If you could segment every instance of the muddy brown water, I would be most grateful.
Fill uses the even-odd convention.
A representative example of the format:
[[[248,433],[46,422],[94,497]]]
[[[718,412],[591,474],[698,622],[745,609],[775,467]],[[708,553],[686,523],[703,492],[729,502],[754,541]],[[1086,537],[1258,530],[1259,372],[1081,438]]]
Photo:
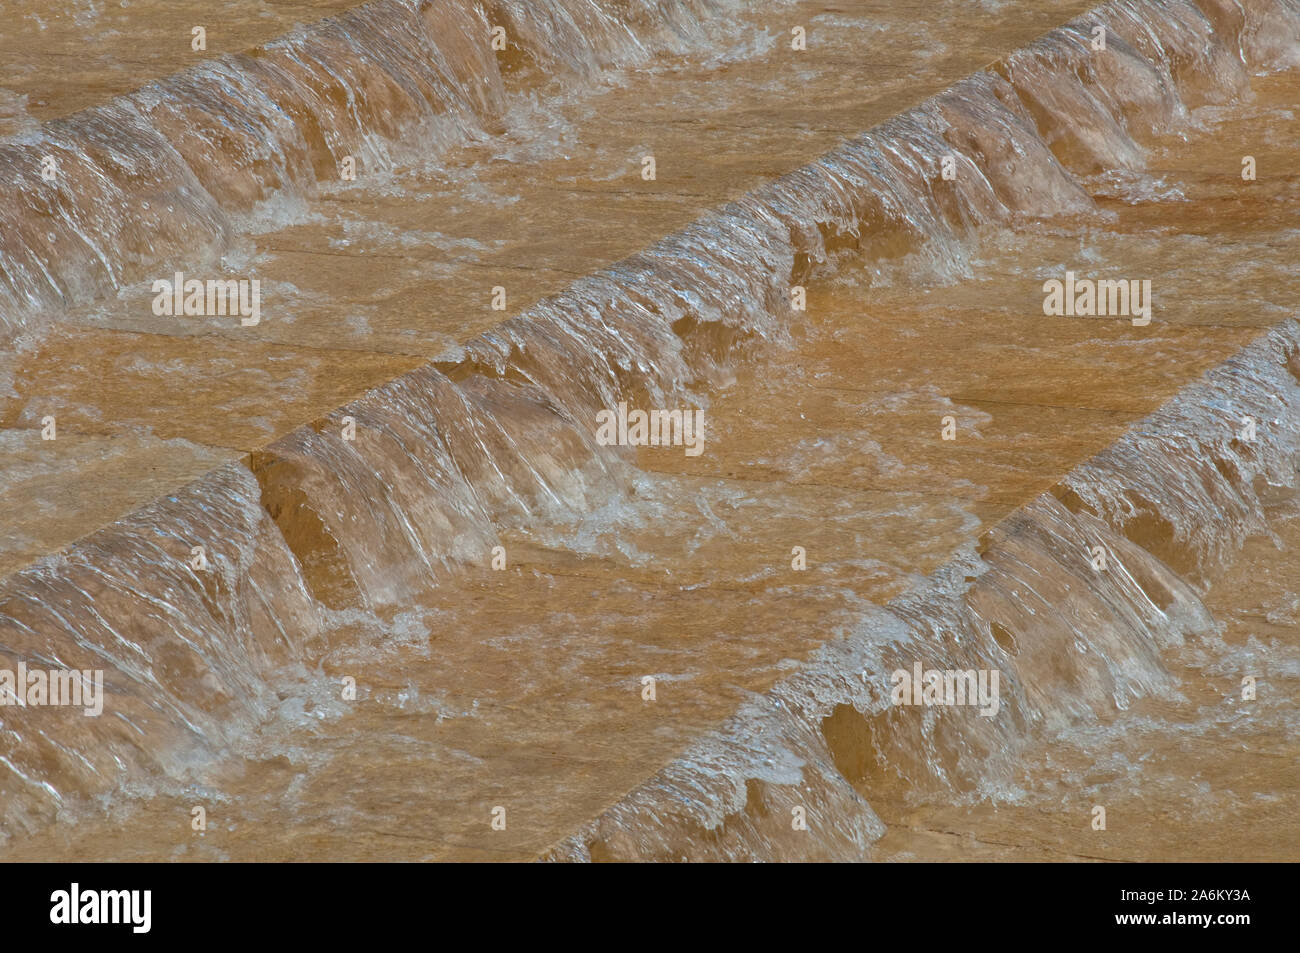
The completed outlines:
[[[58,708],[2,708],[3,855],[13,859],[1293,859],[1295,854],[1296,470],[1300,420],[1300,328],[1294,323],[1298,12],[1290,3],[991,4],[906,11],[893,4],[557,3],[369,6],[181,78],[165,56],[150,63],[160,83],[127,101],[107,60],[102,84],[69,78],[58,119],[0,145],[11,179],[3,240],[7,328],[0,657],[107,671],[105,714],[95,720]],[[891,706],[889,673],[913,664],[1001,672],[1000,711]],[[260,279],[263,318],[154,315],[151,281],[174,273]],[[618,405],[705,411],[704,448],[600,446],[595,414]],[[1044,282],[1066,275],[1152,282],[1152,317],[1044,315]],[[25,180],[53,148],[68,172],[55,201]],[[482,45],[495,22],[516,42],[500,57]],[[360,158],[357,182],[336,181],[342,156]],[[791,50],[791,26],[807,24],[808,50]]]

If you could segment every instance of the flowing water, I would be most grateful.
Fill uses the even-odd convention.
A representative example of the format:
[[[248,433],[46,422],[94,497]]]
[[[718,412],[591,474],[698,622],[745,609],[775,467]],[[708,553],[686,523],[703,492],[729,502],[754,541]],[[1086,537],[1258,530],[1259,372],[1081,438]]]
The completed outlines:
[[[549,2],[373,3],[271,40],[287,11],[267,19],[265,45],[176,72],[170,53],[147,62],[158,81],[127,94],[113,53],[66,80],[0,144],[4,332],[0,664],[106,670],[103,716],[54,707],[0,708],[0,824],[7,858],[264,859],[640,859],[1295,858],[1299,567],[1294,493],[1300,452],[1300,328],[1294,316],[1300,9],[1292,1],[938,4],[925,14],[889,3]],[[914,664],[1001,672],[1000,711],[890,705],[890,672]],[[155,315],[152,281],[173,275],[260,279],[262,318]],[[1152,318],[1044,315],[1044,282],[1066,275],[1151,281]],[[602,446],[596,414],[618,406],[704,409],[703,448]],[[37,79],[7,85],[32,108]],[[507,49],[491,51],[492,26],[505,25]]]

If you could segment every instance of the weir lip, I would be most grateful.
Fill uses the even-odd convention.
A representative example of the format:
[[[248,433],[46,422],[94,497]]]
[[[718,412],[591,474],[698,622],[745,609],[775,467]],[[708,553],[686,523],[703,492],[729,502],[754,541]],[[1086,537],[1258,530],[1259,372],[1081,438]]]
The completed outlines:
[[[1265,471],[1288,474],[1294,488],[1300,481],[1300,389],[1288,380],[1289,358],[1300,339],[1300,320],[1289,319],[1189,386],[1101,453],[1072,470],[1055,489],[1011,514],[983,537],[979,552],[960,555],[914,591],[892,601],[843,641],[830,641],[788,676],[587,823],[537,856],[544,861],[694,860],[864,860],[884,829],[865,801],[889,806],[908,845],[916,838],[917,795],[942,790],[957,824],[968,819],[957,807],[988,778],[986,765],[1009,758],[1059,716],[1029,682],[1041,678],[1010,650],[1017,642],[1006,626],[994,621],[992,636],[981,646],[979,627],[992,613],[969,611],[993,591],[1007,587],[995,578],[1025,535],[1077,517],[1113,556],[1105,578],[1125,590],[1125,609],[1146,616],[1132,632],[1081,663],[1117,674],[1116,661],[1131,651],[1148,665],[1143,692],[1158,694],[1170,679],[1161,655],[1185,640],[1216,640],[1217,626],[1192,586],[1143,547],[1151,540],[1146,521],[1111,511],[1109,523],[1088,506],[1067,510],[1057,496],[1077,500],[1079,491],[1154,492],[1163,474],[1157,465],[1141,473],[1129,468],[1132,452],[1154,438],[1186,437],[1202,455],[1231,440],[1201,427],[1205,415],[1222,414],[1234,401],[1244,409],[1262,399],[1281,403],[1286,423],[1249,451]],[[889,669],[919,655],[936,659],[944,665],[998,664],[1012,683],[1002,703],[1015,707],[1016,735],[987,731],[963,710],[946,709],[933,721],[910,719],[883,700]],[[741,834],[772,814],[784,818],[793,804],[822,814],[818,837],[775,844]],[[1182,540],[1186,565],[1201,568],[1200,577],[1223,577],[1236,559],[1235,546],[1225,558],[1223,540],[1206,534]],[[1032,857],[1043,848],[1004,831],[1014,841],[990,859]],[[1073,577],[1077,591],[1109,603],[1115,596],[1084,577]],[[931,640],[943,623],[973,642],[965,648]],[[1039,654],[1051,627],[1019,631],[1019,640]],[[1205,515],[1215,496],[1208,486],[1203,497],[1185,500],[1184,515]],[[1039,553],[1065,565],[1087,561],[1077,548]],[[1038,855],[1036,859],[1106,859],[1086,851],[1115,848],[1099,844],[1065,856]],[[1253,499],[1257,516],[1296,520],[1263,500]],[[1218,856],[1241,829],[1234,822],[1207,856]],[[1054,693],[1065,690],[1058,669],[1046,680]],[[788,767],[784,778],[764,785],[776,764]],[[1102,704],[1093,715],[1103,724],[1114,717]],[[1252,500],[1251,487],[1236,485],[1243,500]],[[1259,860],[1257,844],[1239,855]],[[1182,460],[1173,453],[1161,463],[1177,467]],[[944,849],[932,859],[962,859]],[[760,805],[754,796],[755,785],[766,793]],[[1225,535],[1242,532],[1240,526],[1224,526]],[[1259,371],[1247,383],[1242,368]],[[1079,669],[1080,684],[1095,676]],[[865,826],[843,824],[856,815]],[[1107,677],[1107,692],[1120,694]]]
[[[977,768],[1014,749],[1015,736],[1040,722],[1060,722],[1105,709],[1116,700],[1156,693],[1169,681],[1158,654],[1164,640],[1174,641],[1203,623],[1189,585],[1138,546],[1127,549],[1105,504],[1115,500],[1087,498],[1088,487],[1113,485],[1114,480],[1073,483],[1060,498],[1090,500],[1079,507],[1059,505],[1056,495],[1038,496],[1061,477],[1052,460],[1107,461],[1106,445],[1141,456],[1145,446],[1113,441],[1178,380],[1233,352],[1247,335],[1241,327],[1207,333],[1213,344],[1159,377],[1150,392],[1137,388],[1097,407],[997,399],[1008,395],[974,373],[961,382],[984,387],[959,392],[979,395],[954,403],[937,383],[916,393],[895,412],[923,419],[927,433],[941,411],[956,411],[978,437],[953,449],[1004,471],[995,495],[985,500],[960,469],[933,468],[939,487],[910,487],[905,471],[865,444],[846,457],[828,460],[818,455],[819,444],[796,432],[783,437],[801,451],[798,473],[780,469],[785,462],[744,429],[745,415],[726,416],[726,401],[738,399],[713,382],[737,370],[725,366],[738,341],[752,342],[759,358],[781,352],[763,349],[790,330],[784,303],[789,277],[803,253],[815,281],[829,270],[820,217],[842,213],[841,196],[806,198],[806,203],[780,207],[773,199],[800,198],[800,188],[812,177],[829,175],[826,159],[742,197],[649,249],[579,282],[562,294],[544,299],[522,316],[494,326],[442,360],[419,366],[327,414],[326,407],[312,408],[313,424],[282,434],[245,457],[246,464],[222,467],[220,506],[205,498],[212,475],[179,490],[151,510],[165,528],[173,510],[191,515],[205,532],[224,515],[239,516],[239,536],[213,553],[220,577],[192,577],[179,567],[168,578],[181,597],[193,596],[194,615],[216,620],[200,637],[230,631],[262,633],[259,651],[311,665],[328,653],[328,674],[348,671],[340,664],[358,664],[332,630],[323,638],[321,615],[332,623],[352,610],[371,609],[393,622],[429,579],[447,580],[447,590],[477,604],[490,603],[485,619],[497,624],[496,610],[510,623],[509,587],[479,580],[489,552],[503,542],[511,554],[512,584],[524,588],[528,578],[541,579],[575,604],[581,592],[570,581],[588,570],[598,582],[613,580],[605,595],[618,596],[620,587],[634,594],[618,610],[629,618],[655,610],[654,601],[635,598],[666,584],[654,579],[654,563],[637,563],[635,554],[617,566],[621,577],[593,565],[602,553],[571,548],[583,542],[584,519],[622,492],[639,479],[680,479],[687,486],[704,486],[722,478],[753,487],[790,484],[789,502],[802,500],[801,493],[861,509],[935,505],[935,499],[957,500],[965,524],[946,533],[968,532],[970,522],[1014,524],[1012,533],[988,533],[987,567],[962,560],[928,574],[930,551],[904,566],[934,589],[959,578],[984,601],[974,605],[934,600],[953,616],[935,619],[926,600],[910,592],[889,601],[890,572],[870,567],[884,578],[879,587],[853,592],[860,602],[886,602],[907,625],[930,626],[935,645],[961,662],[1006,664],[1007,649],[984,619],[1000,619],[997,625],[1016,634],[1014,664],[1029,669],[1070,640],[1064,635],[1082,617],[1102,620],[1100,631],[1080,640],[1079,659],[1067,653],[1059,664],[1046,665],[1059,680],[1027,678],[1010,722],[995,729],[950,730],[947,723],[912,749],[926,756],[918,759],[952,781],[974,784]],[[729,430],[727,436],[742,450],[710,470],[688,471],[680,460],[645,462],[624,455],[593,453],[585,422],[630,382],[648,400],[676,401],[706,395]],[[958,267],[970,247],[962,244],[969,216],[987,212],[991,223],[1008,218],[990,198],[998,189],[982,187],[923,203],[927,181],[905,162],[893,167],[867,152],[868,161],[848,148],[835,153],[836,160],[858,161],[854,171],[866,198],[850,205],[886,217],[879,225],[918,258],[933,254],[935,268]],[[822,846],[862,851],[880,832],[880,824],[862,795],[834,766],[857,750],[841,736],[852,724],[827,736],[822,724],[812,720],[819,705],[789,691],[789,680],[771,676],[781,685],[770,692],[800,718],[777,726],[789,751],[812,753],[823,807],[850,807],[858,813],[843,814],[843,841]],[[1040,594],[1040,617],[1049,618],[1054,640],[1043,642],[1025,636],[1023,615],[1029,611],[1017,587],[1048,561],[1039,544],[1042,540],[1069,539],[1078,545],[1088,531],[1106,534],[1112,552],[1129,573],[1115,572],[1103,585],[1054,588],[1055,600]],[[666,586],[688,591],[694,586],[723,609],[695,624],[684,614],[659,616],[661,635],[680,625],[691,638],[722,634],[745,617],[743,605],[753,594],[780,591],[769,582],[770,559],[765,556],[747,577],[728,587],[707,575],[708,567],[674,564],[678,577]],[[731,792],[745,808],[732,822],[724,810],[720,835],[701,839],[711,849],[726,850],[728,839],[764,837],[759,821],[781,816],[791,761],[743,776],[743,791]],[[875,381],[854,379],[836,360],[861,360],[862,349],[816,346],[800,339],[800,356],[822,360],[821,369],[839,370],[841,385],[798,395],[808,409],[821,408],[824,420],[838,421],[844,393],[895,396],[871,390]],[[245,665],[240,646],[212,645],[223,666],[210,675],[217,688],[233,685],[250,692],[244,724],[255,722],[274,706],[257,684],[268,669],[260,663]],[[924,138],[933,131],[908,125],[926,115],[927,103],[885,130],[874,129],[865,142],[877,144],[898,133],[899,153],[940,140]],[[1042,421],[1062,420],[1075,425],[1087,435],[1018,461],[1028,448],[1014,436],[1054,430]],[[584,658],[582,639],[549,643],[555,664],[579,664],[580,677],[589,678],[610,660]],[[479,647],[447,638],[438,643],[439,650],[467,653],[460,661],[467,676],[494,672],[490,665],[477,672],[469,662],[491,661],[489,638]],[[270,583],[276,575],[258,562],[267,553],[280,561],[278,572],[296,564],[295,590],[281,607]],[[720,697],[733,688],[726,665],[714,672],[705,667],[695,674],[695,680],[717,679],[694,698],[704,712],[708,695]],[[1207,487],[1227,486],[1247,510],[1252,502],[1232,479],[1233,469],[1210,464],[1200,476]],[[1197,558],[1187,563],[1200,569],[1219,554],[1204,539],[1232,536],[1213,525],[1199,528]],[[905,348],[910,323],[924,323],[932,331],[943,322],[938,314],[901,315],[902,330],[887,344]],[[937,456],[923,441],[900,441],[889,449],[930,466]],[[927,337],[937,346],[979,353],[979,335],[960,337],[955,323],[945,329],[958,340],[950,345],[938,332]],[[676,816],[695,833],[719,829],[683,799]],[[374,437],[366,455],[342,436],[343,417],[353,417],[361,432]],[[571,708],[609,704],[609,698],[586,698],[561,682],[552,685]],[[8,578],[6,586],[59,574],[58,559]],[[1173,511],[1157,483],[1135,489],[1156,513]],[[517,733],[509,742],[527,749],[532,738],[527,708],[509,723]],[[197,667],[177,663],[160,675],[201,684],[208,676]],[[1059,185],[1070,180],[1065,166],[1048,164],[1041,147],[1035,154],[1046,179]],[[611,771],[584,793],[583,805],[591,805],[593,791],[616,790],[626,775]],[[863,566],[847,566],[826,578],[842,586],[863,574]],[[582,849],[614,858],[620,852],[600,835]],[[569,762],[594,773],[608,765],[585,763],[579,748],[564,748]],[[673,737],[683,743],[712,720],[700,715]],[[561,537],[527,535],[531,527],[580,526]],[[854,671],[837,645],[828,678]],[[1172,349],[1195,338],[1173,326],[1161,331]],[[1288,364],[1239,362],[1235,369],[1268,374]],[[1078,546],[1060,565],[1076,574],[1085,563]],[[723,522],[701,495],[700,517],[714,526]],[[806,611],[798,619],[804,628],[821,624],[827,613]],[[752,393],[754,375],[741,366],[738,393]],[[93,543],[111,542],[122,530],[118,523],[96,534]],[[456,850],[473,851],[458,831],[442,835]],[[978,635],[963,643],[945,623],[965,625]],[[1063,685],[1069,689],[1068,703],[1049,704],[1051,689]],[[524,842],[511,848],[523,856],[537,854],[545,846]],[[1038,356],[1054,361],[1058,353],[1044,341],[1036,342]],[[526,661],[519,652],[500,672],[502,680]],[[707,563],[717,541],[704,538],[699,563]],[[235,587],[248,572],[258,576],[251,593]],[[402,704],[432,704],[427,699],[411,701],[397,684],[391,688]],[[891,202],[879,201],[870,187],[874,173]],[[805,633],[791,658],[822,639]],[[208,726],[196,723],[192,732],[206,741],[215,741]],[[746,663],[743,652],[728,659],[743,676]],[[620,283],[636,288],[612,307]],[[1295,333],[1284,328],[1268,340],[1286,343]],[[884,523],[870,529],[901,536],[904,531]],[[878,300],[899,301],[882,281]],[[1164,630],[1156,622],[1177,614],[1177,626]],[[1115,341],[1137,351],[1136,338],[1116,336]],[[146,535],[148,521],[136,520],[131,531]],[[934,241],[906,244],[913,233],[926,235]],[[979,314],[981,306],[965,301],[964,315]],[[1162,516],[1169,523],[1168,543],[1176,542],[1175,522]],[[833,535],[839,515],[818,532]],[[1063,187],[1053,194],[1069,202],[1073,193]],[[1152,373],[1148,365],[1133,364],[1133,374]],[[798,851],[798,843],[781,840],[781,850]],[[1018,466],[1022,472],[1014,479],[1005,478],[1006,469]],[[257,626],[250,625],[239,613],[258,614]],[[68,548],[75,563],[85,542]],[[327,783],[346,787],[341,777],[326,775]],[[797,613],[797,600],[775,604]],[[1227,441],[1215,451],[1241,453]],[[828,302],[827,292],[813,288],[822,306]],[[545,594],[538,594],[532,607],[546,606]],[[1029,500],[1009,519],[1005,510]],[[1064,339],[1083,330],[1059,328]],[[776,513],[754,523],[774,522],[784,514]],[[917,196],[914,210],[899,197]],[[638,544],[651,549],[653,539],[638,537]],[[875,432],[859,424],[851,435]],[[706,279],[715,274],[724,280],[712,287]],[[827,602],[824,608],[842,611],[847,607]],[[980,408],[1002,406],[995,416]],[[196,637],[200,656],[209,649]],[[1131,533],[1141,534],[1141,525],[1130,524]],[[659,756],[643,753],[647,764]],[[836,329],[845,337],[854,327]],[[702,614],[716,607],[700,604]],[[1269,477],[1281,476],[1276,464]]]
[[[75,309],[53,334],[20,343],[21,362],[14,356],[15,369],[0,366],[0,383],[11,373],[19,385],[9,400],[0,393],[0,420],[17,435],[31,436],[48,410],[59,411],[60,433],[71,440],[89,437],[113,440],[123,475],[112,484],[121,488],[118,500],[104,497],[102,477],[93,484],[79,483],[74,470],[91,462],[75,452],[61,476],[70,483],[61,496],[61,522],[46,521],[24,549],[0,554],[0,572],[10,573],[43,553],[57,552],[86,533],[50,532],[72,522],[70,497],[96,498],[96,511],[84,525],[108,526],[107,515],[124,515],[153,497],[136,489],[159,479],[156,457],[167,452],[181,477],[168,480],[173,489],[201,476],[212,467],[261,450],[296,427],[344,405],[347,399],[381,386],[406,371],[425,366],[431,352],[439,368],[447,366],[435,356],[453,342],[462,345],[491,330],[501,319],[456,287],[499,280],[485,264],[454,281],[438,281],[408,289],[449,297],[440,311],[468,316],[487,314],[447,333],[426,334],[427,318],[402,318],[403,322],[422,329],[412,338],[408,332],[361,335],[339,341],[331,328],[354,319],[337,306],[320,307],[314,298],[308,314],[294,318],[300,328],[318,310],[325,317],[298,331],[269,317],[259,329],[144,325],[126,316],[135,308],[148,313],[150,295],[139,287],[110,305]],[[677,234],[700,215],[700,203],[717,206],[818,155],[841,139],[843,129],[811,136],[797,131],[817,110],[809,105],[786,135],[776,129],[769,138],[794,140],[792,145],[767,144],[781,157],[764,163],[771,168],[731,170],[718,182],[702,182],[708,191],[676,197],[662,187],[651,188],[643,198],[603,195],[587,220],[623,219],[623,235],[605,234],[604,260],[616,268],[620,254],[633,255],[662,234]],[[507,275],[529,262],[528,284],[521,293],[512,287],[512,301],[534,304],[563,293],[577,275],[601,270],[577,258],[572,272],[535,266],[537,249],[565,231],[560,223],[541,222],[531,246],[520,246],[521,258],[500,263]],[[209,226],[228,236],[239,232],[239,217],[205,218],[226,196],[195,190],[194,200],[208,210],[183,238],[194,247],[162,243],[163,229],[147,236],[151,249],[205,259],[201,238]],[[181,92],[223,82],[207,62],[176,76],[162,79],[134,95],[157,99],[169,85]],[[1034,36],[1034,20],[1053,22],[1051,7],[1028,14],[1011,28],[990,36],[987,43],[1010,50],[1018,40]],[[891,115],[884,91],[859,93],[852,118],[862,115],[866,127]],[[177,366],[194,375],[193,390],[232,410],[228,414],[208,413],[205,403],[176,396]],[[223,164],[234,160],[200,153],[183,155],[190,163],[164,173],[182,187],[207,163]],[[405,10],[407,5],[383,1],[347,10],[347,16],[309,25],[301,35],[330,34],[334,22],[346,23],[367,8]],[[60,122],[83,123],[92,130],[116,121],[100,116],[104,109],[132,111],[124,97]],[[687,136],[671,140],[672,149],[706,167],[711,157]],[[336,248],[305,249],[316,271],[336,271]],[[298,229],[292,226],[272,233],[275,247],[296,255]],[[933,88],[942,89],[977,62],[968,53]],[[308,376],[308,389],[285,396],[283,380],[290,371]],[[277,382],[275,408],[257,396],[267,380]],[[157,130],[148,131],[153,139],[136,144],[143,151],[152,141],[160,154],[170,154]],[[830,240],[827,250],[858,241],[848,233]],[[383,307],[410,308],[400,297],[385,295]],[[697,320],[686,314],[672,330],[689,341],[682,329]],[[76,256],[56,256],[46,267],[66,267]],[[371,271],[379,259],[362,256],[351,259]],[[1061,15],[1084,9],[1086,3],[1064,3]],[[827,112],[840,118],[845,108],[833,100]],[[20,166],[30,155],[5,155]],[[645,232],[640,219],[650,220],[657,231]],[[40,367],[59,368],[58,374],[38,374]],[[579,202],[583,192],[575,190],[565,200]],[[366,298],[370,289],[358,286],[351,290]],[[714,334],[741,335],[743,331],[722,332],[715,323]],[[648,214],[644,202],[654,202],[658,210]],[[818,222],[816,227],[833,231],[839,227]],[[287,36],[266,45],[284,47]],[[185,274],[206,274],[200,269],[184,268]],[[339,207],[347,209],[346,196],[338,196]],[[504,220],[499,227],[507,233],[513,225]],[[142,204],[157,206],[156,195]],[[280,188],[293,192],[288,178]],[[913,87],[905,95],[919,99]],[[253,156],[257,168],[265,157]]]

